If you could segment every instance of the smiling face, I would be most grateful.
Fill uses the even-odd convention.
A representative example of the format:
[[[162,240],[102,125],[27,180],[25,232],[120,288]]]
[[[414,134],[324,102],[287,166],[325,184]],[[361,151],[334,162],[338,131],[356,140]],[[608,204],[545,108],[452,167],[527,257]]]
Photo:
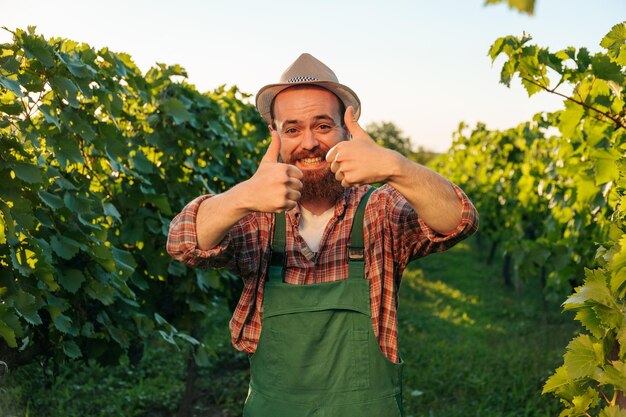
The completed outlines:
[[[278,94],[273,103],[274,125],[281,138],[281,156],[284,161],[292,163],[302,169],[313,169],[320,168],[319,161],[313,161],[305,156],[318,148],[326,152],[333,146],[346,138],[346,132],[343,121],[342,107],[338,98],[328,90],[319,87],[304,85],[289,88]]]
[[[273,108],[274,120],[274,127],[278,132],[281,139],[281,159],[286,163],[294,165],[304,173],[302,200],[308,200],[317,198],[335,200],[343,193],[343,189],[330,170],[330,166],[325,160],[325,155],[333,146],[347,138],[347,132],[342,122],[343,118],[342,107],[338,98],[328,90],[312,86],[300,86],[290,88],[279,93],[275,99]]]

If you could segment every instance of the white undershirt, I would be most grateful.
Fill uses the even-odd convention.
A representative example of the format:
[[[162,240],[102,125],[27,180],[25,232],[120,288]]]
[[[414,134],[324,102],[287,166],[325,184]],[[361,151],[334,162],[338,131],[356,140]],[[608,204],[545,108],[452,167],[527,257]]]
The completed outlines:
[[[299,232],[309,247],[314,252],[318,252],[322,237],[327,224],[332,217],[336,208],[332,207],[320,215],[316,215],[301,206],[300,205],[301,219],[299,226]]]

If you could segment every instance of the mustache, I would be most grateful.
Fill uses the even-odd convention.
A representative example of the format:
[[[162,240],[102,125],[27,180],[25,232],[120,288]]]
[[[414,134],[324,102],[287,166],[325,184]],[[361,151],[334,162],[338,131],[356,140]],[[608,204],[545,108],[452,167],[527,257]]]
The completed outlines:
[[[290,162],[301,159],[308,158],[312,158],[321,157],[324,161],[327,151],[325,151],[320,148],[315,148],[317,149],[309,150],[302,150],[295,153],[291,155]]]

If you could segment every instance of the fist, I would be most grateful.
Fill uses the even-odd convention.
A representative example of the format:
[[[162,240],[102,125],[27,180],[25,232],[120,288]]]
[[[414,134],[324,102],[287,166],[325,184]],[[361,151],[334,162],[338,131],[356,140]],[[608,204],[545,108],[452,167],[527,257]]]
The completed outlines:
[[[303,173],[295,166],[278,162],[280,153],[281,143],[277,132],[270,128],[272,136],[272,141],[256,172],[249,181],[249,196],[251,211],[267,212],[271,212],[275,213],[287,211],[295,207],[301,195]]]
[[[378,145],[360,126],[354,117],[353,108],[349,105],[344,116],[346,126],[352,136],[352,140],[340,142],[330,149],[326,156],[326,160],[330,163],[330,168],[339,182],[345,187],[382,182],[386,181],[392,171],[393,159],[392,151]]]

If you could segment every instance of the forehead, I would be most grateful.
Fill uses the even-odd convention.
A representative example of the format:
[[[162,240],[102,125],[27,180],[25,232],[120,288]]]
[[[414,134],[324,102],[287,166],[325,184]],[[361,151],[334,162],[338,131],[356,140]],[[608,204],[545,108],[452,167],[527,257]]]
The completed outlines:
[[[289,120],[305,120],[309,118],[324,115],[332,117],[330,118],[340,117],[339,112],[340,107],[338,97],[328,90],[319,87],[309,86],[298,86],[284,90],[277,95],[274,101],[274,114],[276,121]]]

